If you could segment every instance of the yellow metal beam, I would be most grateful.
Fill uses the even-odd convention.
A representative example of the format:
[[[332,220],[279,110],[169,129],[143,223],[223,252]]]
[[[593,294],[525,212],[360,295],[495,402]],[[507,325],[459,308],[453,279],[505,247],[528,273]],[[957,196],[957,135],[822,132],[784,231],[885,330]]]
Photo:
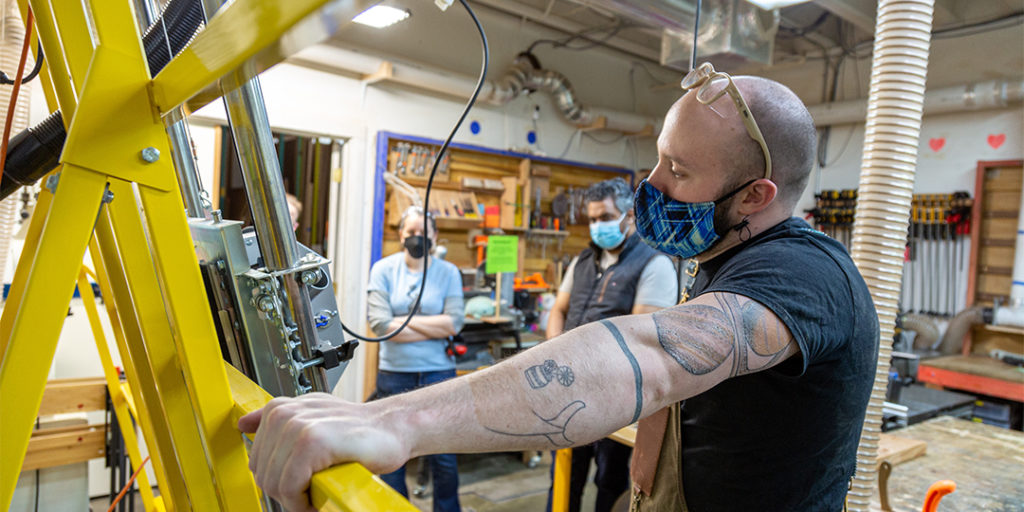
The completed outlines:
[[[118,252],[122,262],[127,294],[121,296],[131,298],[141,331],[139,336],[130,337],[144,345],[131,349],[141,357],[148,357],[152,369],[158,395],[145,400],[151,405],[162,404],[172,440],[167,446],[173,447],[173,455],[179,463],[191,506],[195,510],[222,510],[216,487],[218,482],[211,471],[207,449],[197,422],[195,410],[198,406],[193,399],[176,348],[175,336],[167,315],[168,301],[161,292],[161,283],[154,267],[156,263],[150,251],[149,233],[141,218],[141,212],[131,183],[115,180],[110,183],[114,198],[108,206]],[[166,211],[148,211],[149,215],[158,216],[165,215]],[[183,215],[179,202],[178,212]],[[175,506],[184,507],[180,501]]]
[[[103,172],[108,175],[162,190],[177,190],[177,183],[171,162],[169,143],[162,121],[154,114],[147,90],[149,79],[130,1],[117,1],[90,2],[92,19],[101,35],[97,36],[99,44],[89,55],[88,74],[79,90],[79,104],[70,125],[61,161]],[[148,162],[141,155],[145,148],[155,149],[159,158]],[[81,5],[81,0],[60,0]],[[77,59],[87,58],[83,52]]]
[[[277,0],[236,0],[220,10],[188,47],[164,67],[152,82],[153,101],[162,116],[183,105],[191,112],[243,84],[253,77],[305,47],[319,42],[334,34],[354,16],[380,0],[291,0],[284,2]]]
[[[53,194],[44,186],[37,197],[37,203],[32,216],[21,255],[18,261],[6,301],[6,306],[0,313],[0,360],[7,349],[7,345],[10,339],[15,317],[12,305],[20,303],[24,292],[26,288],[25,283],[29,276],[29,271],[38,251],[39,239],[53,200]],[[47,183],[50,177],[45,177],[43,183]],[[60,172],[59,168],[54,172]]]
[[[145,213],[147,232],[171,329],[174,334],[173,341],[181,371],[185,377],[195,416],[207,446],[212,474],[220,493],[222,511],[249,511],[259,504],[259,497],[254,478],[248,468],[248,459],[243,442],[231,417],[233,403],[214,322],[207,301],[195,299],[205,297],[205,289],[180,195],[176,189],[166,192],[140,187],[139,198]]]
[[[74,284],[106,187],[106,180],[104,176],[71,166],[64,166],[55,197],[47,209],[40,211],[46,219],[34,219],[33,224],[43,223],[38,246],[24,251],[34,256],[27,266],[20,263],[12,291],[15,300],[6,304],[2,315],[10,330],[0,358],[0,454],[0,509],[10,504],[27,448],[69,302],[73,294]]]
[[[27,7],[31,5],[36,21],[36,32],[41,39],[45,58],[43,66],[49,79],[49,84],[52,88],[57,104],[51,103],[51,95],[47,95],[48,106],[51,111],[56,110],[58,106],[62,110],[66,127],[74,114],[77,103],[77,96],[65,58],[64,51],[57,33],[56,24],[50,4],[43,0],[34,0],[29,4],[24,0],[19,0],[19,5],[23,19],[27,19]]]
[[[79,291],[84,305],[103,370],[107,388],[115,411],[116,420],[120,427],[128,453],[134,467],[139,468],[143,466],[143,461],[133,423],[127,407],[127,399],[111,357],[110,350],[99,316],[92,287],[87,278],[87,274],[92,274],[87,268],[83,267],[79,274],[77,282]],[[154,510],[152,488],[147,475],[143,470],[137,477],[140,495],[146,510]]]
[[[554,472],[552,488],[552,504],[551,508],[552,512],[564,512],[568,510],[572,460],[572,448],[556,450],[554,465]]]
[[[79,0],[49,0],[44,3],[39,0],[30,0],[34,7],[39,4],[49,4],[57,31],[60,35],[59,41],[66,60],[66,64],[73,87],[80,95],[90,70],[90,63],[95,46],[94,32],[92,28],[92,22],[96,20],[85,11],[90,2],[83,2]]]
[[[48,109],[51,112],[60,108],[57,101],[46,60],[41,68],[38,76],[41,84]],[[35,61],[41,57],[38,53],[39,43],[46,42],[41,40],[39,35],[40,29],[40,22],[36,16],[36,25],[33,29],[30,49],[31,49]],[[27,14],[28,4],[27,0],[17,0],[19,10],[23,20],[27,19]],[[63,63],[63,56],[59,54],[58,60]]]
[[[140,320],[133,301],[124,265],[114,235],[110,208],[104,208],[96,225],[94,241],[90,246],[90,253],[96,267],[105,269],[97,275],[111,321],[122,362],[128,382],[137,397],[136,404],[140,426],[149,451],[161,492],[167,504],[182,510],[188,509],[189,499],[182,468],[177,458],[167,412],[161,400],[158,376],[167,379],[174,378],[173,372],[157,372],[156,368],[166,366],[165,359],[169,350],[158,350],[151,354],[146,351]],[[131,202],[131,196],[122,199]],[[176,401],[172,400],[170,405],[176,405]]]
[[[311,483],[310,492],[313,505],[320,511],[355,512],[371,511],[412,512],[418,510],[394,490],[359,464],[350,463],[336,466],[314,474]],[[242,416],[263,407],[272,397],[231,365],[224,363],[235,404],[232,419],[235,423]]]

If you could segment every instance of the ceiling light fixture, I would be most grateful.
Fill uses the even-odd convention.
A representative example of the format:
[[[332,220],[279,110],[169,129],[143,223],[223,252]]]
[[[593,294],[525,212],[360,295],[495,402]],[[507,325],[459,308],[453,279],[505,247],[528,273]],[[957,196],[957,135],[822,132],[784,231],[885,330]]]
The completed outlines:
[[[786,7],[809,1],[810,0],[745,0],[748,2],[764,10],[772,10]]]
[[[375,28],[384,28],[392,25],[409,17],[411,14],[409,10],[383,5],[376,5],[364,11],[352,19],[352,21]]]

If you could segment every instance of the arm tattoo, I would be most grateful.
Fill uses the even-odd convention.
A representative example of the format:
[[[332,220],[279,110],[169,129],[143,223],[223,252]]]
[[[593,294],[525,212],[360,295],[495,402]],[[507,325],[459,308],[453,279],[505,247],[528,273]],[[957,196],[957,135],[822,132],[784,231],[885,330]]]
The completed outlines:
[[[704,375],[720,367],[732,354],[730,377],[752,373],[774,365],[788,354],[792,337],[779,320],[773,318],[772,312],[755,301],[732,294],[714,294],[718,306],[703,304],[692,304],[660,311],[653,314],[661,346],[688,372],[695,375]],[[751,354],[758,356],[756,362],[750,360]]]
[[[545,436],[553,446],[562,448],[571,446],[575,443],[565,435],[569,421],[580,411],[586,407],[585,401],[575,400],[566,406],[557,414],[551,418],[545,418],[541,416],[535,411],[530,411],[544,424],[538,428],[538,432],[526,433],[516,433],[503,431],[484,426],[487,430],[495,433],[519,437]]]
[[[623,337],[615,325],[607,320],[600,321],[612,334],[631,365],[634,375],[636,395],[634,415],[630,421],[630,425],[639,419],[643,405],[643,382],[642,373],[638,362],[633,354],[629,349]]]
[[[553,360],[549,359],[540,364],[529,367],[524,373],[527,381],[531,388],[538,389],[545,387],[553,380],[566,387],[572,386],[575,376],[573,372],[569,366],[560,366]]]

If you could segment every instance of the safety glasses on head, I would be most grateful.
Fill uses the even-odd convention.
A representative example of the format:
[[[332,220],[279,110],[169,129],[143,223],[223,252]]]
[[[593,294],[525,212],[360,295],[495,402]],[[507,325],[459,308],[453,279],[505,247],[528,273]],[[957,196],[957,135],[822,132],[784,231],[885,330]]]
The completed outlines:
[[[751,112],[739,90],[735,85],[731,76],[723,72],[717,72],[710,63],[705,62],[688,73],[682,80],[680,84],[683,90],[688,91],[696,89],[696,99],[702,104],[710,107],[721,115],[719,111],[711,105],[727,93],[741,117],[748,134],[761,148],[764,156],[765,168],[764,179],[770,179],[772,175],[771,157],[765,140]]]

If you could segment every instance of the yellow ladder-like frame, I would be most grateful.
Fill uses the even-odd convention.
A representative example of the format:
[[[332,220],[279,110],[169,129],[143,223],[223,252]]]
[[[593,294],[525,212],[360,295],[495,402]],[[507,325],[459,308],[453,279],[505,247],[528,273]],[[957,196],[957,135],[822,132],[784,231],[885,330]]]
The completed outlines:
[[[293,36],[310,32],[309,20],[361,8],[360,2],[316,0],[237,0],[222,10],[188,48],[151,80],[131,0],[18,0],[24,18],[31,5],[47,63],[40,75],[50,110],[61,109],[68,135],[58,168],[49,177],[39,199],[0,322],[0,508],[10,504],[76,279],[80,284],[101,355],[107,348],[81,265],[88,246],[124,366],[127,387],[106,371],[119,421],[128,426],[128,410],[132,408],[150,452],[161,496],[141,492],[147,510],[252,511],[261,509],[262,497],[249,470],[245,443],[235,424],[240,416],[265,404],[270,397],[223,361],[170,157],[148,163],[139,156],[144,147],[171,154],[162,116],[183,105],[192,110],[213,99],[229,84],[238,84],[298,49],[278,42],[286,34],[290,45],[313,43]],[[311,491],[315,505],[326,510],[415,510],[405,500],[358,465],[348,463],[314,475]],[[129,447],[137,467],[137,450]]]

